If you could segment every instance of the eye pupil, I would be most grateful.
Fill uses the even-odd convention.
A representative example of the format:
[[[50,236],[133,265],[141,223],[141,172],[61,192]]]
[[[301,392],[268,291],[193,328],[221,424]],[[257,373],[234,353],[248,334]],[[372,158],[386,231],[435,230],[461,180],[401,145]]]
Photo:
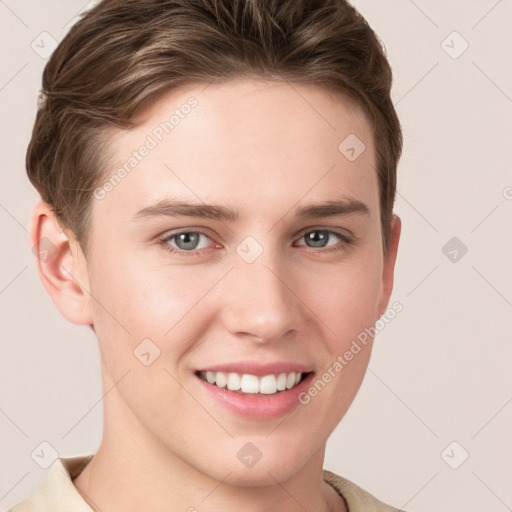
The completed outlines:
[[[306,235],[306,243],[311,247],[323,247],[328,243],[329,234],[327,231],[323,231],[317,230],[318,231],[313,231],[307,234]]]
[[[187,232],[185,233],[181,233],[176,236],[176,244],[180,249],[185,250],[189,250],[194,249],[197,247],[199,240],[199,233]]]

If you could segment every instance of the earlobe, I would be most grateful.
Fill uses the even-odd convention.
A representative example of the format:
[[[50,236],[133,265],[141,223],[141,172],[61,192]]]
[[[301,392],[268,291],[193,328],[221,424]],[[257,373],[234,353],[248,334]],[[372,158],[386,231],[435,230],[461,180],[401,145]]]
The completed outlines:
[[[83,325],[92,325],[92,318],[90,307],[89,284],[86,261],[79,244],[73,236],[61,228],[53,211],[47,203],[40,201],[34,208],[32,212],[29,233],[29,238],[41,281],[52,300],[64,317],[72,323]]]
[[[387,252],[384,256],[382,281],[381,286],[381,295],[379,301],[379,317],[384,314],[388,306],[393,288],[394,278],[394,271],[401,232],[401,219],[397,215],[393,214],[392,219]]]

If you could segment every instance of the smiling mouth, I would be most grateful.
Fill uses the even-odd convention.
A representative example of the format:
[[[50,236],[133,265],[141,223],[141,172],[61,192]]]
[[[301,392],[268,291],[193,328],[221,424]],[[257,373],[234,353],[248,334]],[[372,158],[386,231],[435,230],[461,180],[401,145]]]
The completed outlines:
[[[247,395],[273,395],[293,388],[305,379],[311,372],[293,372],[264,375],[259,377],[251,374],[243,374],[232,372],[224,372],[200,371],[195,373],[200,379],[219,388]]]

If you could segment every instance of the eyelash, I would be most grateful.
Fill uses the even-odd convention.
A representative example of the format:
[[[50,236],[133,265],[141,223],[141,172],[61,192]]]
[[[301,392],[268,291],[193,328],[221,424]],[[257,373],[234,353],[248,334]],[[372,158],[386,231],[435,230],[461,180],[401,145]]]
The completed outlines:
[[[299,240],[309,233],[320,231],[334,235],[340,239],[340,243],[328,248],[319,248],[309,247],[305,245],[299,247],[305,247],[310,250],[324,254],[342,251],[349,246],[354,245],[355,241],[350,237],[340,232],[323,228],[314,228],[304,232],[300,235]],[[211,240],[211,238],[204,232],[197,230],[190,230],[167,234],[163,237],[159,239],[158,244],[165,250],[173,254],[191,256],[198,256],[205,252],[205,249],[198,249],[186,251],[169,245],[169,242],[181,234],[195,234],[202,235]]]

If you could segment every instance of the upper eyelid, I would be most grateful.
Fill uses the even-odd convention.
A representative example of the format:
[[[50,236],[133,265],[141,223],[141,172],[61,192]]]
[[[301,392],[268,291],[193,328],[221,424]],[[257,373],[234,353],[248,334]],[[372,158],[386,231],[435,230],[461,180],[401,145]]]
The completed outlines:
[[[187,228],[179,229],[179,227],[177,231],[171,230],[173,231],[167,231],[157,237],[157,239],[162,240],[172,239],[172,238],[184,233],[196,233],[201,234],[208,237],[208,238],[212,239],[212,236],[203,228]]]
[[[324,231],[335,234],[341,236],[348,236],[352,237],[353,235],[350,230],[338,228],[338,229],[332,227],[312,226],[314,227],[309,227],[298,231],[294,236],[302,236],[310,232],[317,231]]]

